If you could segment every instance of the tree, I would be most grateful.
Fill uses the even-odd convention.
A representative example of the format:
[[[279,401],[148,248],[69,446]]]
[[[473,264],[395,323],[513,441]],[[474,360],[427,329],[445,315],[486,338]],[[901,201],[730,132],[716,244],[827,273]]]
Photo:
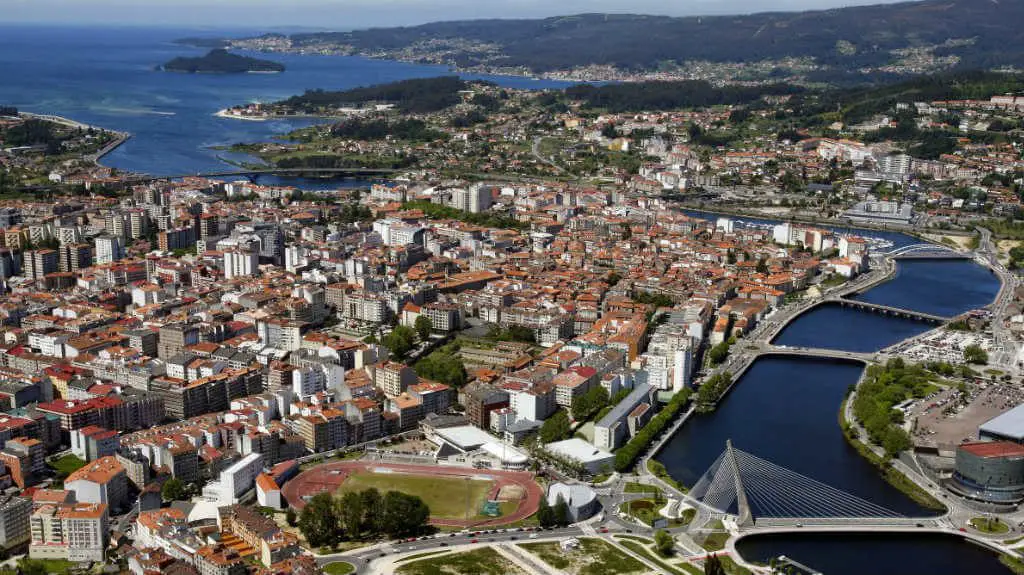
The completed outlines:
[[[568,505],[560,494],[552,511],[554,524],[561,527],[569,525],[572,521],[570,511]]]
[[[321,493],[314,496],[302,510],[299,519],[299,529],[311,547],[329,546],[335,544],[340,539],[341,531],[341,524],[337,507],[330,493]]]
[[[578,421],[587,419],[599,411],[608,404],[609,400],[607,390],[600,385],[589,390],[585,393],[574,400],[572,404],[572,414],[574,419]]]
[[[293,527],[297,525],[297,516],[293,508],[288,507],[286,511],[286,520],[288,525]]]
[[[543,443],[549,443],[563,439],[569,436],[571,432],[571,425],[567,414],[564,410],[560,410],[544,421],[539,431],[540,438]]]
[[[357,537],[363,532],[365,511],[360,493],[351,491],[344,494],[338,504],[339,520],[345,531],[352,537]]]
[[[988,354],[983,348],[976,344],[973,344],[966,347],[963,352],[964,359],[969,363],[983,365],[988,363]]]
[[[709,351],[709,360],[712,366],[719,365],[725,361],[729,353],[730,345],[726,340],[712,347]]]
[[[705,575],[726,575],[726,572],[720,560],[717,555],[711,555],[706,558],[703,566]]]
[[[166,481],[162,487],[161,492],[163,500],[168,502],[173,501],[185,500],[186,492],[184,484],[179,478],[171,478]]]
[[[911,448],[912,442],[910,437],[903,428],[895,426],[890,426],[886,431],[882,441],[882,445],[889,457],[893,457],[903,451]]]
[[[429,508],[420,497],[390,490],[383,498],[384,515],[382,525],[384,533],[391,537],[399,537],[418,534],[427,524],[430,514]]]
[[[768,268],[766,259],[762,257],[758,262],[756,266],[756,273],[768,273]]]
[[[363,518],[361,526],[363,532],[378,533],[382,531],[382,522],[384,514],[383,498],[380,493],[376,488],[368,488],[360,493],[361,503],[363,514]]]
[[[670,533],[662,529],[658,529],[654,534],[655,546],[656,551],[662,556],[665,557],[672,555],[675,543],[674,539]]]
[[[411,327],[399,325],[394,328],[391,333],[384,337],[381,343],[391,351],[397,358],[403,358],[411,351],[415,344],[415,332]]]
[[[428,317],[424,315],[419,315],[414,322],[414,327],[420,339],[425,341],[430,335],[433,328],[432,320]]]
[[[462,387],[467,381],[468,375],[461,357],[455,354],[448,345],[433,352],[426,357],[417,362],[414,366],[416,373],[421,377],[457,387]]]
[[[548,503],[546,497],[542,497],[537,512],[537,518],[539,525],[543,528],[551,527],[555,525],[553,510]]]

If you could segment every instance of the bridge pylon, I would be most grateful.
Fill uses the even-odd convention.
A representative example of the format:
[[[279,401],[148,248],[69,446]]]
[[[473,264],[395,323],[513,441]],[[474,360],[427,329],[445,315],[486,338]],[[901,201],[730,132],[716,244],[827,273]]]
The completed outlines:
[[[742,481],[739,467],[736,459],[734,450],[731,439],[727,439],[725,461],[732,471],[732,476],[735,483],[735,488],[738,518],[737,516],[737,525],[740,527],[746,527],[754,525],[754,520],[744,487]]]

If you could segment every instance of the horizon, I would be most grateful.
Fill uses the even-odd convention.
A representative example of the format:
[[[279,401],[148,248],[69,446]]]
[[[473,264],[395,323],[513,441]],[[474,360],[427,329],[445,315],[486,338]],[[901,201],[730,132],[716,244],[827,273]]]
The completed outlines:
[[[273,0],[219,0],[213,6],[198,0],[157,0],[140,7],[136,0],[10,0],[13,4],[5,8],[4,20],[0,25],[43,25],[75,27],[130,27],[185,28],[220,30],[250,30],[254,28],[273,30],[348,30],[415,26],[437,22],[475,20],[526,20],[577,16],[583,14],[627,14],[670,17],[732,16],[771,12],[795,12],[825,10],[847,7],[902,3],[907,0],[690,0],[668,7],[656,0],[638,0],[630,3],[619,0],[570,0],[553,5],[537,0],[513,0],[496,5],[482,5],[463,0],[441,0],[426,6],[419,0],[295,0],[285,7]]]

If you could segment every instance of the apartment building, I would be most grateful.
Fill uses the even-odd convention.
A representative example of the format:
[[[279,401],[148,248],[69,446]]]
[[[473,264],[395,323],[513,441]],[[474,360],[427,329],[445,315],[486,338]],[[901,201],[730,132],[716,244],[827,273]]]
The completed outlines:
[[[32,500],[13,493],[6,493],[0,497],[0,549],[6,552],[22,547],[31,540],[30,528],[30,518],[32,511]]]
[[[126,471],[117,458],[113,456],[104,456],[73,472],[65,479],[64,484],[66,490],[75,492],[77,502],[88,503],[105,504],[111,509],[121,509],[127,502],[127,493],[128,481]]]
[[[61,559],[74,562],[103,561],[109,535],[109,520],[107,506],[103,504],[81,503],[55,503],[39,505],[30,516],[30,537],[29,556],[34,559]]]
[[[405,364],[389,361],[385,361],[374,364],[371,375],[375,386],[383,391],[386,396],[395,397],[402,394],[409,386],[417,383],[417,377],[413,369]]]

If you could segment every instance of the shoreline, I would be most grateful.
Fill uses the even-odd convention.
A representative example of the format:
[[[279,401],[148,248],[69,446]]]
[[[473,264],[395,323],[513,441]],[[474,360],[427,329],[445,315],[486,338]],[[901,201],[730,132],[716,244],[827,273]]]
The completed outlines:
[[[88,154],[81,157],[85,160],[90,161],[97,166],[104,167],[100,162],[103,158],[111,153],[124,144],[133,137],[131,133],[83,123],[66,117],[52,114],[41,114],[29,112],[19,112],[19,115],[29,118],[47,121],[78,129],[100,131],[114,135],[115,139],[93,154]]]

